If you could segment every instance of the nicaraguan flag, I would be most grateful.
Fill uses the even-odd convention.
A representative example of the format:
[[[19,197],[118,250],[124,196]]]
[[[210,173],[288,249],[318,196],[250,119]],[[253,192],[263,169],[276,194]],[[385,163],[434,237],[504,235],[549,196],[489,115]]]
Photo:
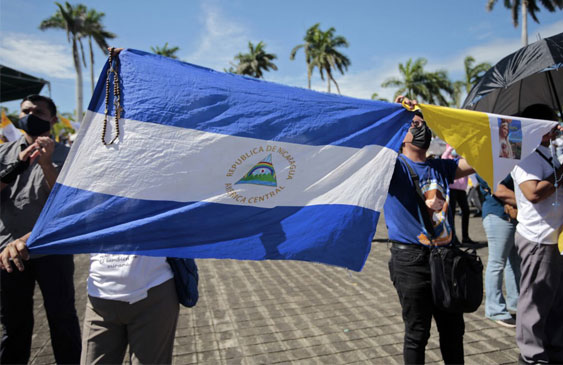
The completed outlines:
[[[193,258],[280,259],[313,261],[361,270],[367,258],[379,216],[385,201],[398,150],[413,115],[398,104],[356,99],[285,86],[241,76],[219,72],[136,50],[125,50],[119,54],[119,70],[122,107],[118,142],[108,146],[102,145],[106,65],[89,106],[76,141],[29,241],[31,254],[84,253],[104,252]],[[113,118],[108,123],[107,142],[115,135]],[[110,86],[110,105],[113,101],[113,82]]]

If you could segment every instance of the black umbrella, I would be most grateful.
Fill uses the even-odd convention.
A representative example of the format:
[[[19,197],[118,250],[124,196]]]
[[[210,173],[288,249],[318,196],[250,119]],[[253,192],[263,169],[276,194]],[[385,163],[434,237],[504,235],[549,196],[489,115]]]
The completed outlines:
[[[528,106],[538,103],[548,104],[555,110],[562,111],[563,91],[563,32],[554,36],[537,41],[507,56],[486,72],[482,79],[473,87],[464,102],[462,108],[506,115],[516,115],[524,110]]]

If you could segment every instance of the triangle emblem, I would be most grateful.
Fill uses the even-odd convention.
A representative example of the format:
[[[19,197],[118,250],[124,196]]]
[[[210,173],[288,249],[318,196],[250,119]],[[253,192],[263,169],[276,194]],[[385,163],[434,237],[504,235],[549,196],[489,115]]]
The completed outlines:
[[[277,186],[276,174],[272,162],[272,155],[270,154],[265,158],[259,162],[255,165],[239,180],[234,184],[252,184],[270,186]]]

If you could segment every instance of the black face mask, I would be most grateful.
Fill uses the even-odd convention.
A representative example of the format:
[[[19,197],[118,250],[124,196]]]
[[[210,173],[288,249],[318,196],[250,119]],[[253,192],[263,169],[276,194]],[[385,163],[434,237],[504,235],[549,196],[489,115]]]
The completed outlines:
[[[32,114],[28,114],[19,120],[19,124],[20,128],[24,130],[28,135],[33,136],[38,136],[50,130],[51,126],[50,122],[42,119]]]
[[[428,149],[431,143],[432,133],[430,129],[425,125],[427,124],[423,124],[418,127],[414,127],[410,128],[410,132],[413,137],[412,143],[413,145],[422,149]]]

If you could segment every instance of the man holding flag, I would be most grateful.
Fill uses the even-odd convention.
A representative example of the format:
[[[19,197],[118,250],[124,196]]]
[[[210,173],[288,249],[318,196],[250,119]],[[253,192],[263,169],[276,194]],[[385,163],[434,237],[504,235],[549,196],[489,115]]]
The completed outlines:
[[[442,246],[450,245],[453,241],[453,216],[449,206],[449,185],[456,179],[474,173],[473,168],[462,158],[458,160],[426,159],[426,153],[430,145],[432,134],[425,121],[421,112],[417,111],[402,145],[402,153],[397,160],[384,209],[385,218],[388,229],[389,239],[392,243],[389,267],[391,279],[397,291],[401,305],[405,331],[403,350],[404,362],[408,364],[422,364],[425,359],[425,347],[429,338],[432,319],[434,316],[440,335],[440,347],[444,362],[448,364],[460,364],[464,362],[463,340],[464,328],[463,313],[448,313],[436,307],[433,302],[431,285],[429,259],[430,252],[429,245],[434,244]],[[421,219],[422,215],[428,215],[434,227],[434,235],[426,231],[425,225]],[[425,198],[426,211],[421,211],[418,204],[419,198],[415,184],[417,183]],[[415,102],[400,96],[395,100],[414,108]],[[417,182],[413,181],[410,168],[420,177]]]

